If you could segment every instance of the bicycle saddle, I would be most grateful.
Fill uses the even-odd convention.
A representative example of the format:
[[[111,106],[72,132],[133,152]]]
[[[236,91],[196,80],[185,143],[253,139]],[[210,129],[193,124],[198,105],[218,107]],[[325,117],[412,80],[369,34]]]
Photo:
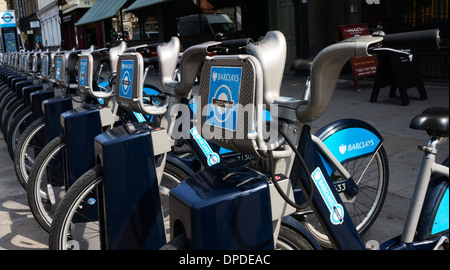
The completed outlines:
[[[309,75],[312,65],[313,61],[312,60],[302,59],[296,59],[294,60],[293,60],[290,66],[290,70],[295,71],[301,72],[302,71],[307,72]]]
[[[425,130],[430,135],[434,135],[442,137],[449,137],[449,109],[441,107],[433,107],[427,109],[420,114],[413,118],[410,124],[410,128],[420,130]]]

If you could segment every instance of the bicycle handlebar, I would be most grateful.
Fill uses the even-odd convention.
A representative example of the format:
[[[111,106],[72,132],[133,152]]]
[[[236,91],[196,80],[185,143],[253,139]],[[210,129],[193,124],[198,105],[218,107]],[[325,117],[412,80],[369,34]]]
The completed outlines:
[[[324,49],[316,56],[310,69],[311,73],[311,99],[309,103],[306,107],[298,108],[296,113],[299,120],[303,122],[308,122],[316,119],[321,116],[328,106],[338,78],[344,64],[352,57],[362,57],[369,56],[376,53],[382,53],[384,48],[396,48],[407,49],[430,48],[428,49],[438,48],[440,40],[438,29],[429,30],[387,35],[378,37],[366,36],[359,36],[331,45]],[[187,49],[182,55],[180,67],[181,77],[181,81],[174,86],[175,94],[181,96],[186,95],[191,89],[194,83],[195,77],[200,66],[205,57],[211,53],[233,53],[240,52],[244,46],[248,49],[257,44],[251,42],[251,38],[218,42],[209,42],[195,45]],[[272,49],[276,49],[275,45]]]
[[[174,88],[176,94],[180,96],[184,96],[188,94],[191,90],[194,84],[196,76],[202,62],[208,54],[210,54],[209,48],[215,46],[220,45],[220,42],[208,42],[192,46],[185,50],[181,58],[180,66],[181,80]]]
[[[245,53],[247,45],[248,45],[254,42],[251,38],[240,38],[242,39],[237,39],[227,40],[221,41],[220,44],[213,46],[209,47],[208,50],[210,53],[216,52],[220,54],[224,53],[224,54]]]
[[[109,56],[105,56],[100,59],[100,64],[107,64],[109,61]]]
[[[252,43],[252,39],[248,38],[241,38],[243,39],[238,39],[222,41],[220,42],[212,41],[192,46],[187,49],[183,54],[181,60],[180,70],[181,76],[181,80],[175,87],[175,93],[180,96],[184,96],[191,90],[194,83],[197,72],[202,62],[208,54],[215,53],[223,53],[227,54],[236,53],[241,53],[242,49],[246,49],[248,45]]]
[[[164,44],[162,43],[153,43],[151,44],[145,44],[132,47],[127,48],[124,52],[124,53],[135,52],[148,52],[157,50],[157,48],[158,46]]]
[[[293,60],[290,66],[290,70],[295,71],[301,71],[309,73],[311,69],[313,61],[312,60],[302,59],[296,59],[294,60]]]
[[[396,49],[439,49],[440,45],[440,37],[438,29],[433,29],[431,30],[426,30],[409,32],[393,34],[390,34],[383,36],[382,47],[386,47]]]
[[[440,41],[438,29],[430,30],[402,33],[376,37],[368,36],[359,36],[345,40],[329,46],[321,51],[315,58],[311,70],[311,98],[307,107],[299,107],[296,112],[298,120],[304,122],[309,122],[317,119],[324,113],[330,103],[333,92],[343,66],[351,57],[364,57],[379,53],[390,51],[395,51],[393,48],[411,49],[426,48],[430,49],[437,48]]]

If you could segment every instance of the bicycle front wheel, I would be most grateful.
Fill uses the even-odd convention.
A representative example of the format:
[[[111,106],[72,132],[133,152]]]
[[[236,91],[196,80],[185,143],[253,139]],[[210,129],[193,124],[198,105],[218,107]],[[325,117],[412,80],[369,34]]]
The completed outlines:
[[[315,250],[314,246],[301,234],[292,229],[284,224],[281,224],[280,231],[275,246],[275,250]],[[161,248],[160,250],[186,250],[190,249],[190,242],[185,233],[181,233]]]
[[[381,210],[387,193],[389,182],[389,169],[386,152],[382,144],[379,149],[372,155],[358,157],[355,159],[347,161],[342,164],[350,174],[355,182],[358,186],[358,194],[350,198],[343,192],[339,193],[352,220],[355,225],[358,232],[361,235],[367,231],[375,221]],[[302,223],[313,235],[321,246],[328,248],[334,248],[325,233],[318,220],[313,213],[313,211],[309,211],[308,213],[302,216]],[[345,178],[336,171],[331,174],[332,182],[338,182]]]
[[[27,187],[28,202],[32,213],[36,220],[45,231],[49,231],[55,211],[59,204],[65,193],[65,175],[64,171],[65,145],[65,135],[60,135],[54,139],[47,145],[42,150],[37,157],[35,162],[32,167],[29,176]]]
[[[26,189],[27,187],[28,179],[31,168],[34,163],[36,158],[44,146],[45,134],[45,124],[44,117],[40,117],[28,126],[23,132],[18,140],[15,151],[14,156],[14,162],[15,172],[18,179],[21,185]]]
[[[101,249],[100,234],[100,225],[98,219],[98,196],[103,184],[102,166],[96,166],[77,179],[67,192],[61,202],[55,214],[49,234],[49,248],[53,250],[92,250]],[[166,236],[169,231],[168,192],[189,176],[177,167],[167,162],[163,174],[160,187],[160,194],[166,231]]]
[[[16,118],[12,120],[11,126],[6,130],[8,130],[7,135],[7,139],[8,151],[10,155],[10,156],[14,161],[14,155],[17,144],[21,134],[24,132],[28,125],[32,124],[33,113],[30,107],[27,109],[17,114]]]

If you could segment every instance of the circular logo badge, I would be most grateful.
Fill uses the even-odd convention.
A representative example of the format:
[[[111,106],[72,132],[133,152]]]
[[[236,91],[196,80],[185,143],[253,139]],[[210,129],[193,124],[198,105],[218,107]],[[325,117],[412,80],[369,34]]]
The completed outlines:
[[[127,95],[131,87],[131,77],[129,71],[125,71],[122,77],[122,91],[124,95]]]
[[[231,91],[229,87],[225,85],[221,85],[217,90],[214,99],[217,100],[221,101],[225,103],[229,103],[229,102],[233,103]],[[229,117],[231,113],[231,109],[233,108],[227,108],[225,104],[221,106],[213,106],[214,114],[215,119],[220,122],[225,122]]]
[[[2,16],[2,20],[7,23],[11,22],[14,18],[10,13],[6,13]]]
[[[87,202],[88,202],[89,205],[94,205],[96,203],[96,199],[92,198],[89,198]]]
[[[209,166],[215,165],[216,164],[220,162],[220,156],[216,153],[214,152],[210,154],[207,161]]]

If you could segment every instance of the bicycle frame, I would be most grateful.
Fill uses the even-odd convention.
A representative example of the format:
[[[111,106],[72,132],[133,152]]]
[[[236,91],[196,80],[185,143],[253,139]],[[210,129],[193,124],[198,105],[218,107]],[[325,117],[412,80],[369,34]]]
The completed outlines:
[[[421,168],[418,177],[414,193],[411,202],[410,208],[406,219],[405,224],[401,238],[401,245],[407,247],[411,245],[417,246],[418,243],[412,244],[414,241],[417,228],[421,218],[422,218],[421,213],[423,210],[423,205],[431,206],[426,201],[426,197],[427,193],[440,192],[439,189],[432,191],[428,190],[432,187],[430,185],[431,176],[434,174],[442,175],[447,177],[447,198],[448,198],[448,184],[449,170],[448,165],[446,166],[436,163],[435,160],[437,151],[436,147],[440,140],[440,138],[433,137],[429,142],[427,147],[423,147],[424,155],[420,168]],[[448,216],[445,223],[440,225],[441,229],[437,229],[437,233],[447,230],[447,236],[448,234]],[[442,198],[442,202],[447,203],[447,210],[448,208],[448,200],[449,199]],[[436,196],[430,195],[427,198],[433,198],[436,200]],[[438,201],[436,201],[432,206],[434,208],[436,203],[442,203]],[[426,240],[425,243],[419,243],[424,245],[429,244]],[[429,223],[434,221],[428,220]]]

